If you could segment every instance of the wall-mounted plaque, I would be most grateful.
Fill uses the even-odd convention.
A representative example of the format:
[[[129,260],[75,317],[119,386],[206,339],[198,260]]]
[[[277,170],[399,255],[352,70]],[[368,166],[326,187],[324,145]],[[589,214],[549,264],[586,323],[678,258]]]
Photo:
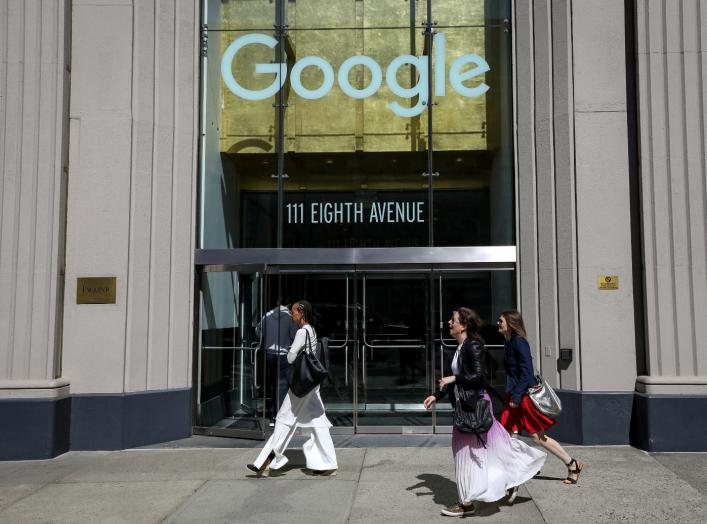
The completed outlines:
[[[116,277],[78,277],[77,283],[76,304],[116,304]]]
[[[597,277],[597,285],[599,290],[619,290],[619,279],[618,275],[601,275]]]

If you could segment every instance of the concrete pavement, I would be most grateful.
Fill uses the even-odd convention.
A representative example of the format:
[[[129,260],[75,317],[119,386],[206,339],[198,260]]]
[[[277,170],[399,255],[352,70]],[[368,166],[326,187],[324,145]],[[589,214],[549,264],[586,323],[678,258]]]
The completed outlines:
[[[110,452],[71,452],[48,461],[0,462],[0,522],[115,523],[227,523],[294,523],[451,522],[455,519],[439,515],[442,507],[457,501],[451,452],[444,438],[412,437],[402,439],[379,437],[376,447],[360,446],[367,441],[349,437],[335,436],[340,467],[337,477],[313,477],[304,467],[304,456],[295,446],[288,453],[291,462],[277,475],[258,479],[244,467],[258,452],[254,448],[230,447],[243,441],[227,440],[228,447],[201,447],[220,442],[203,436],[153,448]],[[541,476],[523,485],[515,504],[483,504],[473,519],[485,522],[562,523],[585,522],[704,522],[707,514],[707,454],[648,454],[630,447],[567,447],[569,452],[587,464],[578,487],[561,484],[566,471],[560,462],[549,457]],[[390,447],[400,443],[411,447]]]

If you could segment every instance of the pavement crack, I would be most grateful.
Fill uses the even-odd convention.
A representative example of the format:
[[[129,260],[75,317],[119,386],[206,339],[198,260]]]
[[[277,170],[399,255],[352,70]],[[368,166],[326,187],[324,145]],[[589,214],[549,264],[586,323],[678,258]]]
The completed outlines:
[[[179,503],[176,506],[173,510],[167,512],[163,519],[159,520],[163,524],[169,522],[169,519],[173,518],[198,492],[200,492],[209,481],[210,480],[205,480],[189,494],[185,496],[183,500]]]
[[[360,485],[360,481],[366,460],[368,448],[363,448],[364,453],[363,454],[357,478],[356,479],[356,487],[354,491],[344,522],[349,523],[351,519],[352,510],[356,500],[356,496],[358,489]]]

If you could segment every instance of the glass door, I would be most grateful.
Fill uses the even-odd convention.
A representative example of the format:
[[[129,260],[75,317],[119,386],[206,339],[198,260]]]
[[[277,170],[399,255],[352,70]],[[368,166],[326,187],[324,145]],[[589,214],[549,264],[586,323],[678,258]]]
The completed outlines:
[[[432,342],[429,309],[431,295],[429,274],[379,273],[363,273],[359,279],[361,306],[358,329],[358,366],[360,371],[357,383],[357,432],[385,432],[424,433],[432,431],[433,423],[432,412],[424,409],[422,402],[432,389],[431,379],[433,375],[431,354]]]
[[[503,369],[503,340],[497,331],[495,319],[502,310],[515,308],[515,272],[511,270],[482,270],[484,271],[447,272],[434,275],[435,309],[435,372],[434,382],[449,372],[450,363],[458,343],[449,334],[448,322],[454,310],[462,306],[474,309],[483,321],[480,333],[485,345],[485,363],[491,386],[502,394],[505,388],[505,375]],[[452,411],[449,403],[446,399],[435,406],[435,432],[444,433],[452,431]],[[491,394],[497,416],[502,407],[500,401]]]
[[[197,331],[197,352],[195,366],[195,424],[194,433],[221,436],[235,436],[247,438],[263,438],[266,426],[264,397],[265,385],[264,359],[260,323],[263,313],[262,301],[264,281],[260,272],[235,272],[205,272],[197,274],[197,287],[199,310],[199,325]]]
[[[356,344],[355,326],[360,311],[355,294],[356,273],[345,271],[329,271],[317,269],[301,269],[297,270],[268,267],[265,304],[290,304],[299,300],[308,300],[313,306],[315,317],[313,324],[318,336],[329,338],[330,371],[334,380],[327,380],[320,386],[320,393],[326,408],[327,416],[334,426],[333,433],[353,433],[354,423],[354,388],[356,372],[354,361]],[[270,372],[266,378],[266,382],[278,379],[278,375],[269,367]],[[287,385],[283,384],[285,391]]]
[[[464,305],[476,310],[484,322],[480,332],[487,349],[486,365],[494,388],[504,391],[503,344],[494,324],[499,312],[515,306],[515,272],[511,269],[463,271],[357,271],[353,268],[292,268],[272,266],[240,271],[226,271],[214,265],[213,270],[197,274],[199,321],[195,375],[195,434],[257,438],[266,437],[286,390],[287,351],[296,331],[288,311],[293,301],[310,300],[315,312],[314,326],[319,336],[328,336],[333,379],[322,384],[320,391],[335,433],[443,433],[451,431],[451,407],[446,399],[426,411],[421,403],[448,369],[457,342],[449,336],[447,322],[454,310]]]

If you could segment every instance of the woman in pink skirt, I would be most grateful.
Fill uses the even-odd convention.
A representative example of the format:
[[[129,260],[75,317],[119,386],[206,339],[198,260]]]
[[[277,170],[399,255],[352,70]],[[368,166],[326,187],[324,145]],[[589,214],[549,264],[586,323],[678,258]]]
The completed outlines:
[[[459,431],[455,426],[453,432],[452,445],[459,502],[441,511],[443,515],[460,517],[474,513],[474,501],[491,502],[499,500],[505,496],[508,490],[529,480],[544,464],[546,454],[528,446],[520,440],[513,439],[494,417],[492,426],[487,433],[479,436]],[[486,383],[486,375],[483,363],[484,344],[478,333],[480,322],[478,315],[471,309],[462,307],[455,311],[448,323],[451,336],[457,340],[458,346],[449,366],[451,372],[439,380],[439,389],[424,400],[424,407],[429,408],[448,392],[453,408],[456,403],[455,388],[462,388],[467,391],[477,392],[490,402],[489,396],[484,390]]]
[[[555,424],[554,420],[541,413],[532,402],[526,391],[537,383],[523,319],[517,310],[506,310],[501,313],[498,320],[498,330],[505,338],[504,364],[507,378],[506,390],[507,398],[501,416],[501,423],[512,434],[516,435],[522,430],[530,435],[534,442],[561,460],[569,470],[564,484],[576,484],[584,465],[569,455],[557,441],[546,435],[545,431]],[[513,499],[518,488],[513,488],[510,495]]]

